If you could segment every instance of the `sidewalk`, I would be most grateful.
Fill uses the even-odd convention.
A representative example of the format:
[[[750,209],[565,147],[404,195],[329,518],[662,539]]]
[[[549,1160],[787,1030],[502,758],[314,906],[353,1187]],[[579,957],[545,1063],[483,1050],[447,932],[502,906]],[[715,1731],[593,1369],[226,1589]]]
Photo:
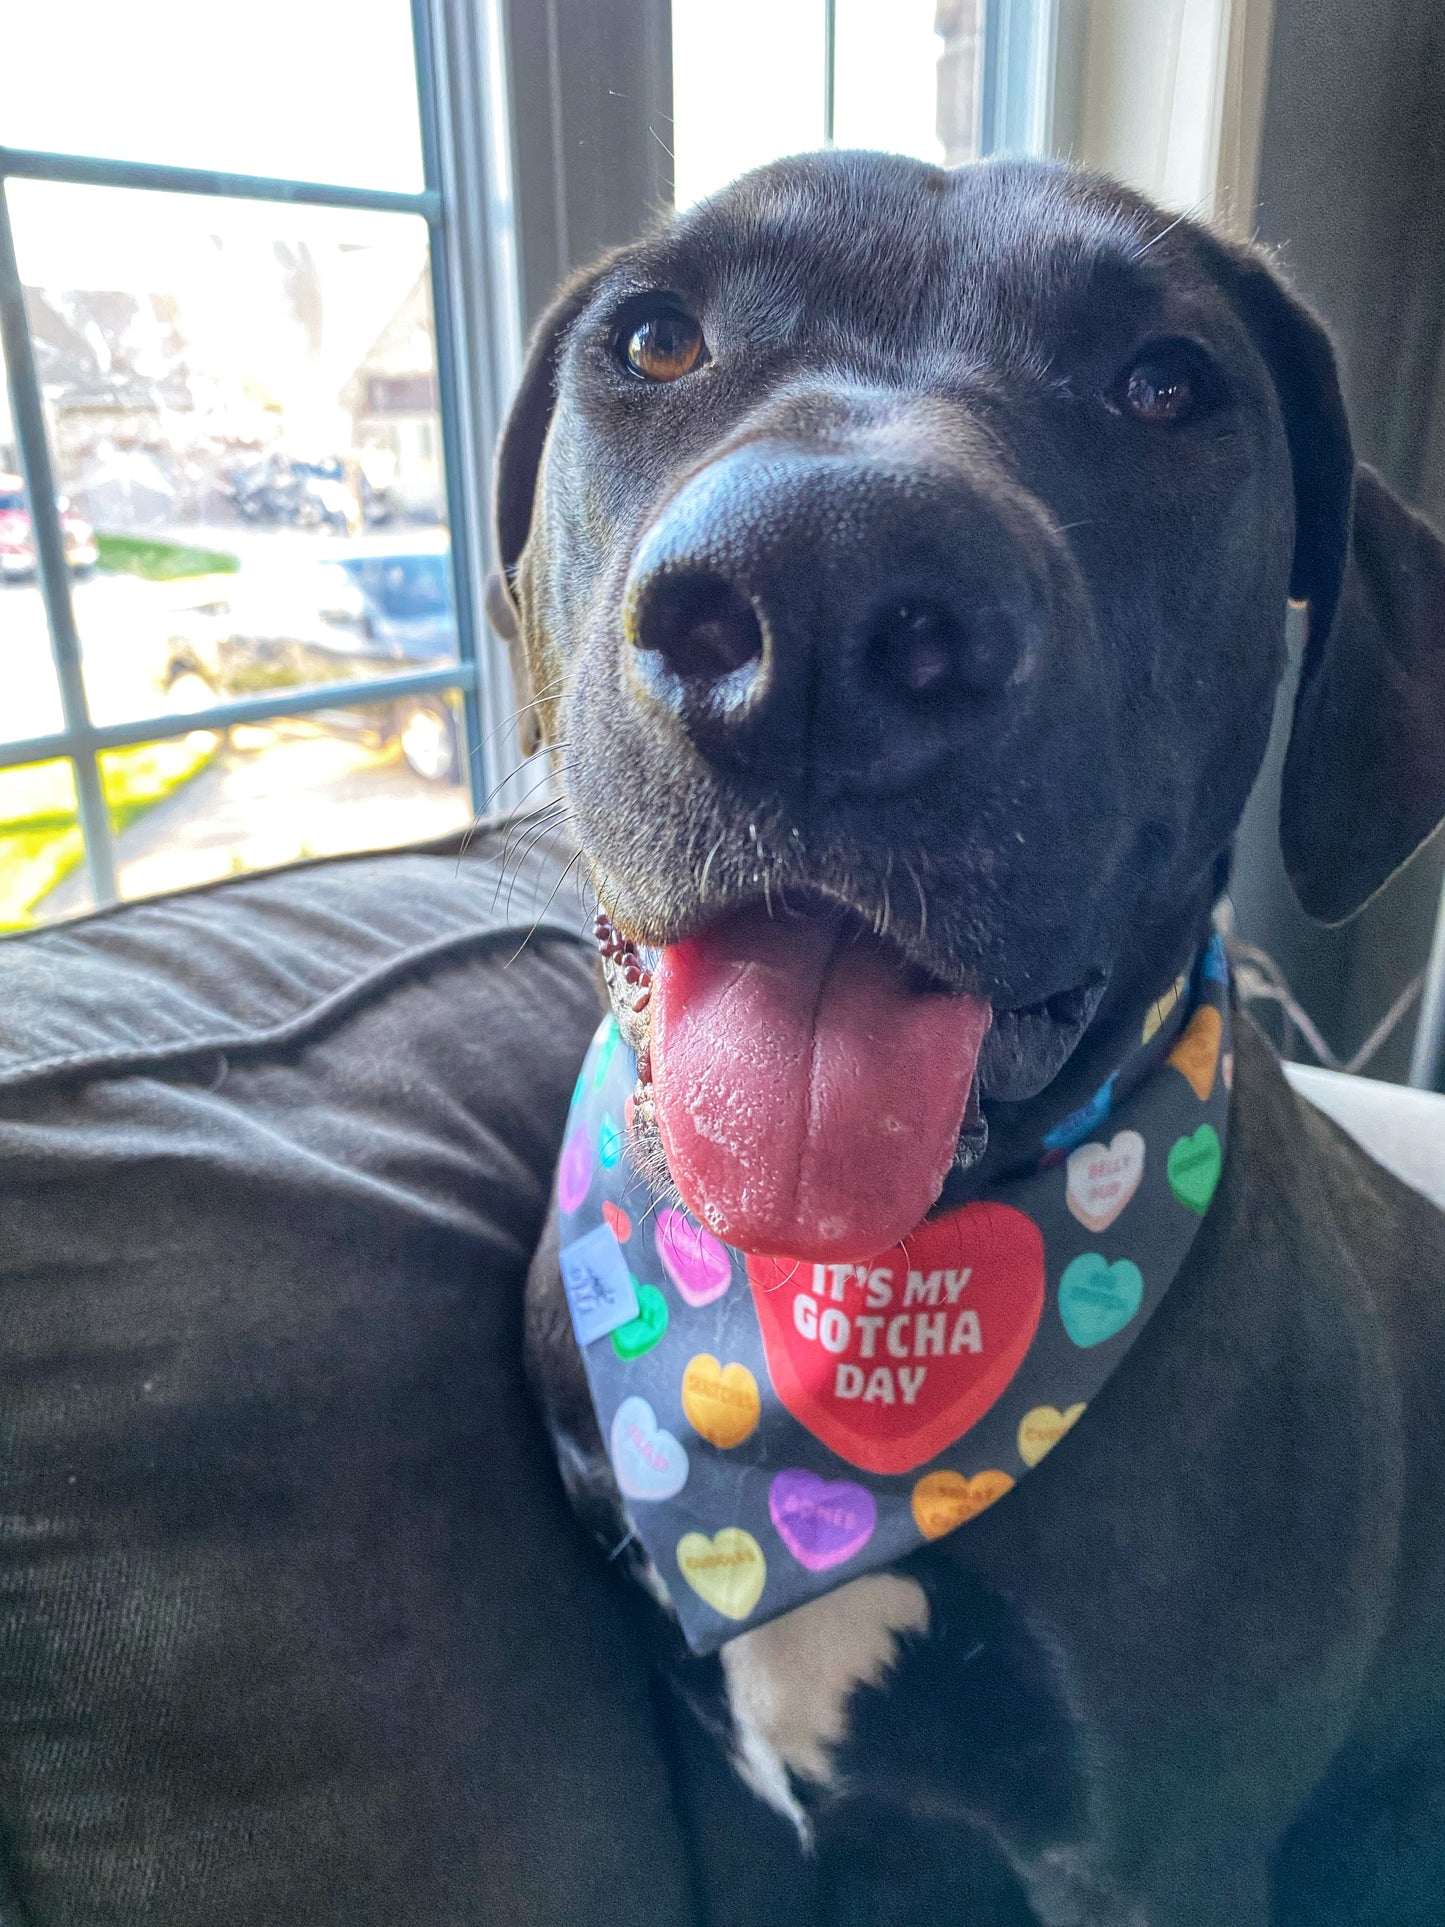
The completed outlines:
[[[125,898],[156,894],[294,860],[422,840],[464,826],[472,811],[465,787],[430,783],[412,774],[395,747],[381,752],[288,719],[271,726],[238,728],[207,769],[121,834],[116,843],[120,891]],[[88,881],[83,868],[70,874],[35,907],[42,920],[71,915],[92,907]]]

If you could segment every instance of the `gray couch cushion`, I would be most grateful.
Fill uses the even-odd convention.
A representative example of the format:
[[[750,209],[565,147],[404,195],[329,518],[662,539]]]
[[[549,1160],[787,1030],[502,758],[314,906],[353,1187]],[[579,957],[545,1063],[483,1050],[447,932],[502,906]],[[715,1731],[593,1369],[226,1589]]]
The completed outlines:
[[[569,1092],[599,1008],[563,849],[545,837],[517,870],[491,830],[456,848],[321,864],[119,911],[0,944],[0,1860],[0,1923],[84,1927],[460,1927],[464,1923],[688,1921],[695,1917],[630,1605],[572,1526],[522,1380],[519,1338],[521,1280],[537,1236]]]

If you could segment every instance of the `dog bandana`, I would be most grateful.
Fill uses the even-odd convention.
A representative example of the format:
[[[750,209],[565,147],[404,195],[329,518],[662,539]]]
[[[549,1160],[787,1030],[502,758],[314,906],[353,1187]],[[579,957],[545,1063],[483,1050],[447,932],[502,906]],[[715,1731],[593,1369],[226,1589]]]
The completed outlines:
[[[558,1173],[562,1276],[595,1407],[630,1523],[667,1588],[691,1648],[698,1654],[963,1525],[1003,1496],[1060,1441],[1130,1348],[1180,1268],[1222,1171],[1231,1071],[1226,959],[1217,936],[1144,1016],[1133,1048],[1091,1100],[1048,1130],[1035,1165],[960,1208],[929,1218],[895,1248],[846,1264],[757,1257],[726,1246],[631,1165],[627,1132],[637,1066],[610,1017],[596,1036],[576,1087]]]

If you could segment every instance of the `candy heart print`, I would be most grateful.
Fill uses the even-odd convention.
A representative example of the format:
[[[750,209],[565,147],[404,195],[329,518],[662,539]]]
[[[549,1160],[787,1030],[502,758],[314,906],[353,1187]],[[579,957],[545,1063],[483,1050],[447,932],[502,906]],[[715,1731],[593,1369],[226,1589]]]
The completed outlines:
[[[1068,1335],[1078,1347],[1087,1348],[1108,1341],[1129,1324],[1141,1306],[1144,1284],[1139,1267],[1127,1259],[1110,1264],[1098,1253],[1085,1253],[1074,1259],[1064,1270],[1059,1287],[1059,1312]]]
[[[777,1531],[794,1559],[813,1572],[826,1570],[848,1559],[865,1546],[876,1528],[877,1508],[873,1494],[852,1481],[828,1482],[803,1469],[780,1471],[772,1480],[769,1491],[770,1514]]]
[[[665,1207],[657,1213],[656,1244],[663,1265],[686,1304],[696,1309],[711,1303],[726,1292],[731,1278],[731,1267],[727,1249],[718,1239],[680,1210]]]
[[[1002,1394],[1023,1362],[1038,1327],[1045,1291],[1043,1239],[1036,1223],[1013,1207],[980,1202],[922,1226],[901,1244],[862,1263],[811,1263],[789,1258],[746,1258],[770,1378],[783,1404],[799,1422],[848,1463],[881,1475],[908,1472],[965,1434]]]
[[[1053,1405],[1040,1405],[1027,1412],[1019,1423],[1016,1442],[1020,1458],[1030,1468],[1038,1464],[1087,1409],[1081,1400],[1061,1411]]]
[[[1138,1132],[1130,1129],[1117,1132],[1108,1146],[1089,1141],[1072,1152],[1067,1159],[1066,1203],[1075,1219],[1096,1235],[1112,1224],[1133,1197],[1142,1179],[1145,1155],[1145,1141]]]
[[[662,1292],[654,1285],[644,1283],[637,1286],[638,1311],[636,1316],[613,1331],[611,1335],[612,1345],[619,1358],[630,1362],[643,1356],[659,1343],[664,1335],[669,1321],[667,1302]]]
[[[611,1454],[620,1490],[629,1498],[645,1501],[661,1501],[673,1497],[687,1481],[690,1463],[685,1449],[673,1434],[658,1427],[655,1413],[648,1401],[636,1395],[627,1397],[618,1408],[611,1427]]]
[[[687,1533],[679,1540],[676,1550],[677,1565],[690,1587],[719,1614],[733,1620],[745,1619],[757,1604],[766,1580],[766,1561],[757,1540],[744,1529],[727,1526],[710,1538],[697,1531]]]
[[[1196,1011],[1167,1059],[1168,1064],[1186,1078],[1202,1103],[1208,1099],[1213,1086],[1222,1037],[1222,1018],[1215,1008],[1206,1004]]]
[[[975,1516],[1010,1491],[1015,1483],[1010,1475],[998,1470],[984,1470],[970,1477],[947,1469],[927,1474],[918,1480],[913,1489],[911,1507],[915,1523],[925,1538],[931,1540],[945,1535]]]
[[[1213,1126],[1205,1122],[1191,1135],[1179,1138],[1171,1148],[1166,1167],[1169,1184],[1179,1202],[1202,1216],[1212,1200],[1222,1169],[1222,1149],[1218,1135]]]
[[[683,1411],[696,1431],[719,1449],[730,1450],[745,1441],[756,1428],[762,1406],[757,1383],[751,1371],[740,1363],[729,1363],[725,1368],[714,1355],[703,1353],[691,1359],[684,1372],[682,1391]]]

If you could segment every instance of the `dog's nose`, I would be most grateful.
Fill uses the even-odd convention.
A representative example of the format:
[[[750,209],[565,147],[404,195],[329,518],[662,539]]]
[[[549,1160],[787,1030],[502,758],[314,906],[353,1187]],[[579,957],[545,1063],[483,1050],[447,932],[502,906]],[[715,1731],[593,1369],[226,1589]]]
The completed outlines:
[[[956,475],[926,474],[860,458],[750,449],[719,459],[691,479],[665,507],[639,544],[623,598],[629,674],[640,696],[710,759],[824,776],[825,785],[878,791],[906,787],[979,728],[990,707],[1025,677],[1043,647],[1046,592],[1009,517],[979,484]]]
[[[863,662],[866,675],[884,697],[903,703],[922,698],[936,699],[951,690],[982,695],[1002,690],[1016,675],[1027,644],[1020,623],[1003,607],[985,604],[959,608],[941,595],[904,595],[885,600],[867,625]]]
[[[749,599],[723,577],[705,570],[663,573],[657,581],[644,586],[631,639],[639,650],[654,652],[669,675],[699,691],[716,690],[763,660],[764,643],[761,625]]]

